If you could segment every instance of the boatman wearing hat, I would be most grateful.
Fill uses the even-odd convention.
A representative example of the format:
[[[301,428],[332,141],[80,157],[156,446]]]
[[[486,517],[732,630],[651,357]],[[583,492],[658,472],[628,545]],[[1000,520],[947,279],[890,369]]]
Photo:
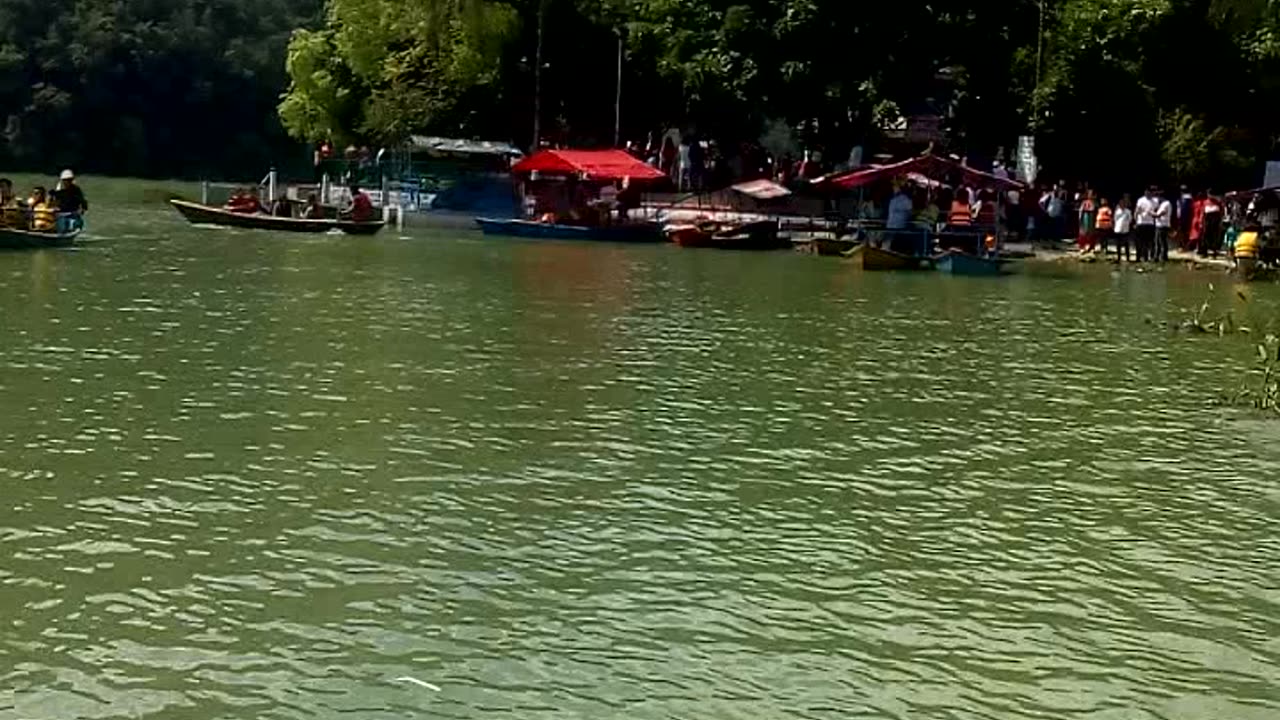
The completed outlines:
[[[50,194],[58,211],[57,232],[61,234],[82,227],[81,214],[89,209],[87,200],[82,190],[75,182],[74,173],[68,169],[61,173],[58,187]]]

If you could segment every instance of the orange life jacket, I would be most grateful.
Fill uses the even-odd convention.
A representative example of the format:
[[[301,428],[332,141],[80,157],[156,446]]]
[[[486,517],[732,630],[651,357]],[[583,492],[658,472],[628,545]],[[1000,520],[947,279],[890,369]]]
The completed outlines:
[[[1097,212],[1096,228],[1099,230],[1112,230],[1114,227],[1113,210],[1109,207],[1102,207]]]
[[[963,202],[953,202],[948,217],[948,225],[969,225],[972,223],[971,210],[967,203]]]

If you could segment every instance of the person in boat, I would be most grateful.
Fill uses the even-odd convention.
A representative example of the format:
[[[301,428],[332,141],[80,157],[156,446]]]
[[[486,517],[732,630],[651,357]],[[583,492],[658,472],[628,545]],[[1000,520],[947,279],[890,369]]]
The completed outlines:
[[[914,209],[914,203],[904,183],[896,183],[893,195],[888,203],[885,229],[889,248],[894,251],[910,255],[914,250],[912,246],[918,234],[909,232]]]
[[[6,178],[0,178],[0,228],[22,228],[26,225],[23,211],[14,193],[12,182]]]
[[[293,214],[292,205],[283,193],[272,202],[270,214],[275,217],[284,218],[292,218]]]
[[[60,175],[58,185],[51,194],[52,202],[57,211],[56,231],[61,234],[83,227],[82,215],[89,210],[89,204],[83,191],[75,181],[75,174],[69,169],[65,169]]]
[[[259,199],[255,193],[246,188],[240,188],[235,191],[225,204],[224,208],[231,212],[243,214],[262,214],[266,212]]]
[[[969,228],[972,224],[972,207],[970,201],[970,191],[963,186],[956,189],[947,218],[947,224],[954,228]]]
[[[351,204],[343,213],[344,219],[356,222],[371,222],[374,218],[374,210],[372,202],[368,195],[356,184],[351,184],[350,189]]]
[[[302,216],[305,219],[325,219],[326,215],[324,207],[320,203],[318,195],[314,193],[308,195],[305,209]]]
[[[984,232],[998,227],[999,223],[998,206],[995,193],[989,189],[983,189],[977,193],[977,200],[971,208],[972,217],[977,225],[981,226]]]
[[[622,181],[620,190],[617,196],[618,213],[620,222],[626,222],[629,218],[630,212],[635,209],[639,208],[641,204],[641,193],[638,185],[632,183],[630,177],[625,177]]]
[[[941,210],[938,203],[938,198],[934,193],[930,192],[926,197],[924,205],[915,218],[916,223],[920,225],[929,232],[933,232],[937,230],[941,217]]]
[[[36,186],[28,200],[28,205],[30,216],[30,229],[37,232],[50,232],[56,228],[57,220],[56,208],[49,198],[45,188],[41,186]]]

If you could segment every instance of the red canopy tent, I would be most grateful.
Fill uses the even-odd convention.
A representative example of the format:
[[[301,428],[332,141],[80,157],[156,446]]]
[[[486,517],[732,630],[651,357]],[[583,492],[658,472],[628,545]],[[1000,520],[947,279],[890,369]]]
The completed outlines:
[[[610,182],[629,178],[633,181],[657,180],[667,177],[664,173],[644,163],[622,150],[569,150],[553,149],[539,151],[519,161],[512,169],[515,174],[539,173],[549,175],[579,175],[591,181]]]
[[[965,185],[980,188],[992,188],[1006,190],[1024,187],[1022,183],[970,168],[950,159],[928,154],[889,165],[872,167],[826,178],[824,184],[846,190],[859,188],[882,179],[892,179],[917,174],[933,179],[945,180],[958,174]]]

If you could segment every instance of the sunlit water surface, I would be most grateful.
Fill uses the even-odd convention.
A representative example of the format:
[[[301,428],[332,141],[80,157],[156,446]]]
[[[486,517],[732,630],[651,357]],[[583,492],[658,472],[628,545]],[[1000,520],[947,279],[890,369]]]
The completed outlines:
[[[1041,718],[1274,720],[1280,717],[1280,425],[1215,402],[1252,362],[1249,340],[1186,337],[1168,329],[1205,298],[1260,326],[1280,308],[1280,291],[1187,271],[1141,275],[1096,268],[1036,271],[993,281],[858,272],[836,259],[639,247],[503,242],[467,233],[388,232],[377,238],[300,237],[188,227],[153,199],[94,208],[89,245],[74,251],[0,254],[0,399],[0,718],[585,718]]]

